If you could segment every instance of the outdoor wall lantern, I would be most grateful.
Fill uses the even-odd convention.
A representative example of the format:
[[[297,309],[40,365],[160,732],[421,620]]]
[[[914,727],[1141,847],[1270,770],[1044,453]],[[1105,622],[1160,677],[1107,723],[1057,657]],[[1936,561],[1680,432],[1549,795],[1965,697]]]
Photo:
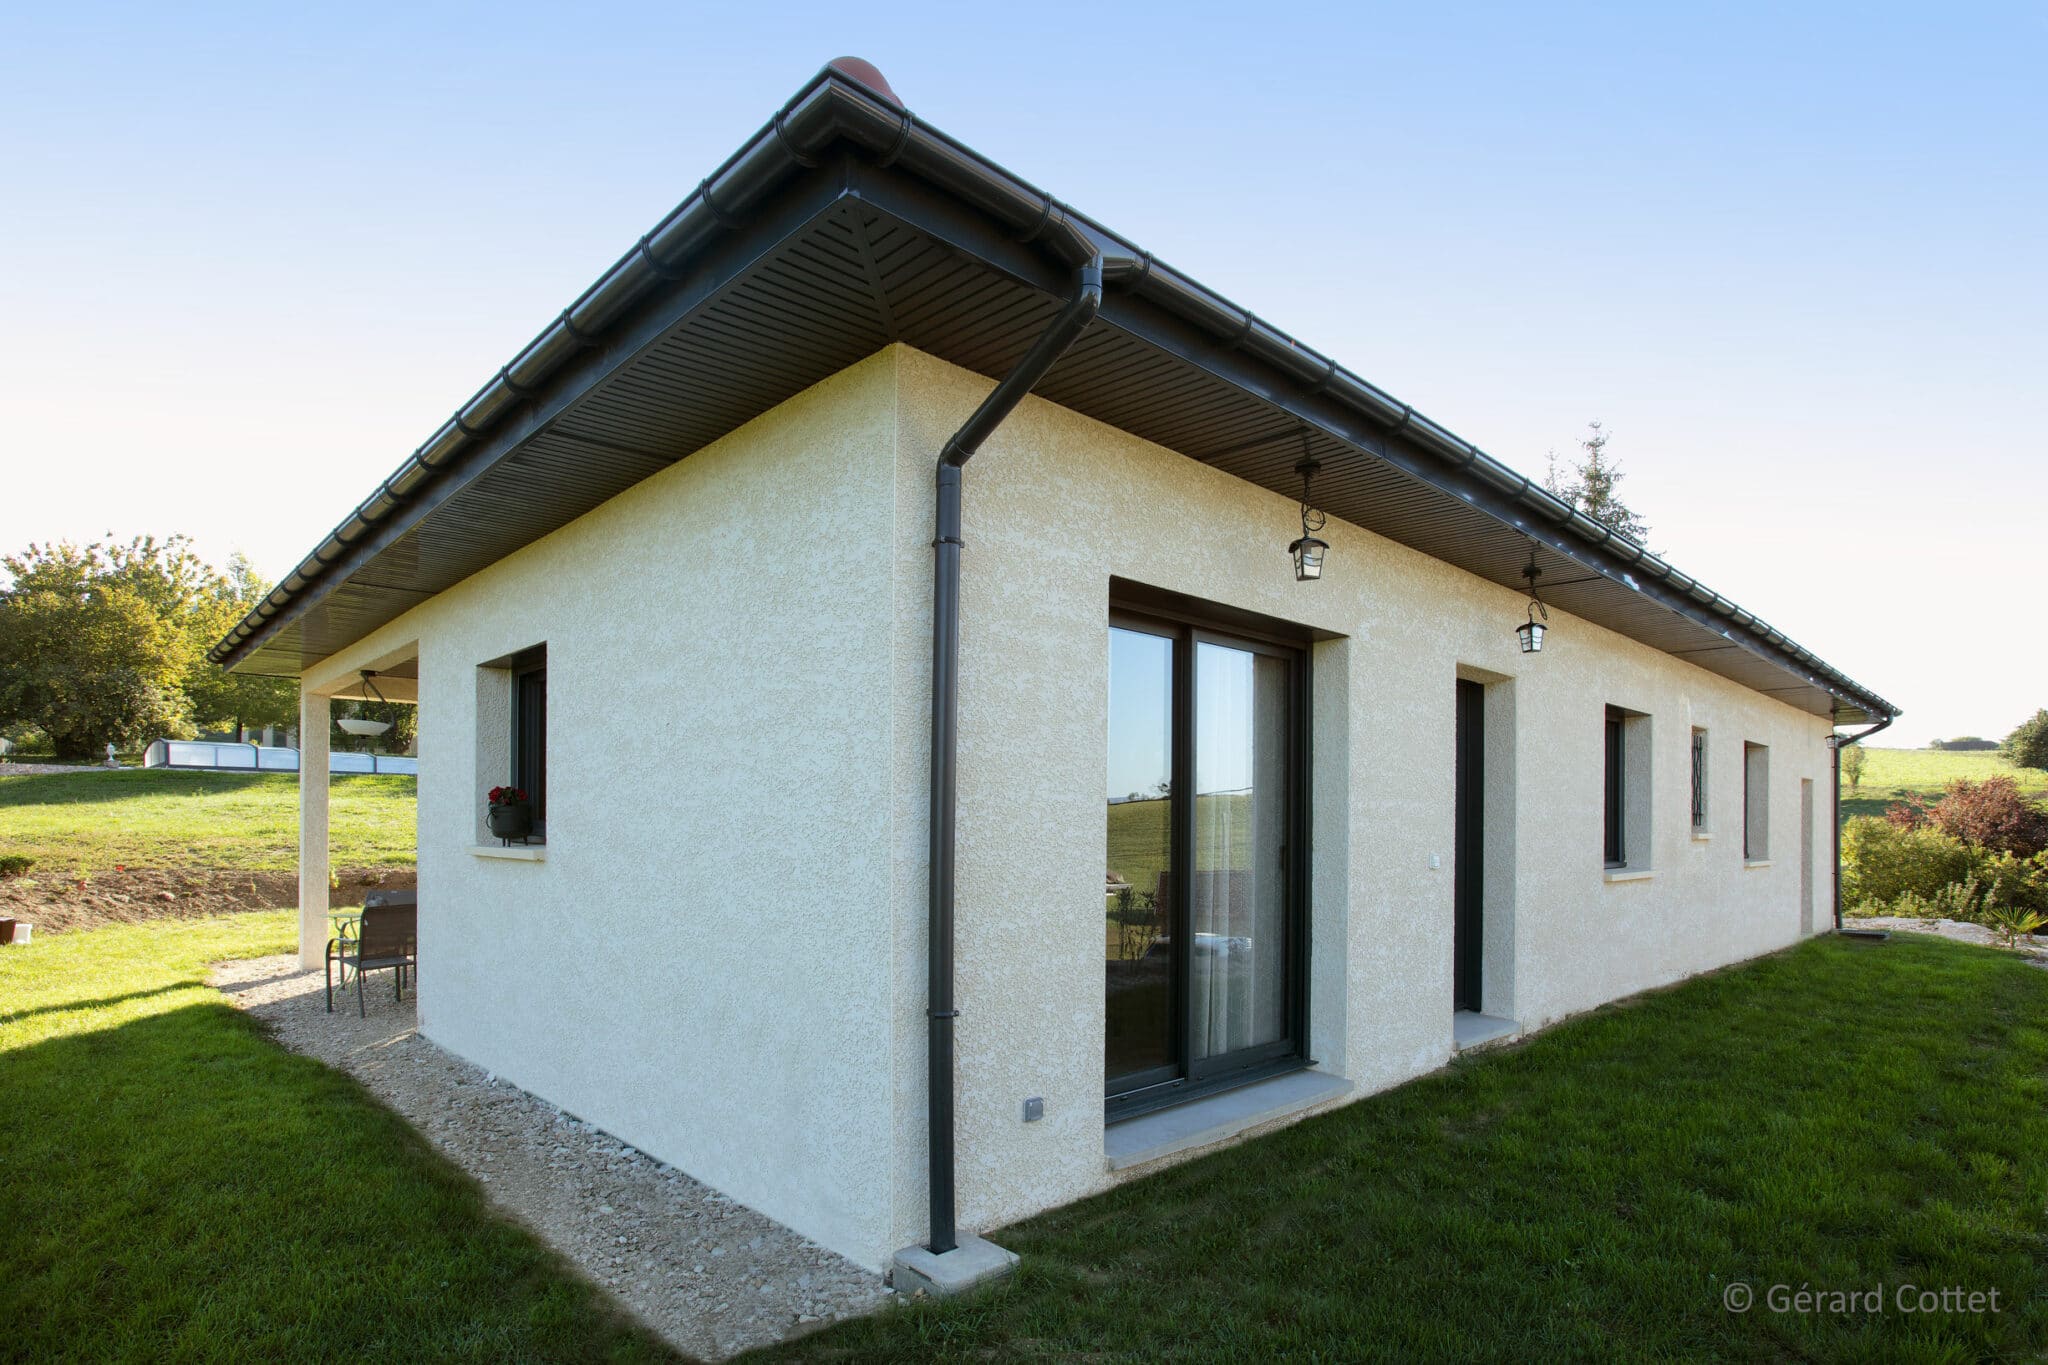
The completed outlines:
[[[1312,476],[1321,469],[1318,461],[1305,457],[1296,467],[1303,480],[1300,510],[1302,535],[1288,547],[1298,581],[1313,581],[1320,578],[1328,543],[1313,535],[1326,525],[1326,514],[1311,507],[1310,490]]]
[[[346,733],[361,737],[374,737],[382,735],[391,729],[391,722],[351,718],[339,718],[336,723]],[[366,688],[381,703],[388,706],[388,702],[374,684],[374,671],[362,670],[360,675]]]
[[[1522,570],[1522,576],[1528,580],[1530,601],[1528,620],[1516,628],[1522,654],[1540,653],[1547,628],[1547,609],[1538,596],[1536,582],[1543,572],[1536,564],[1535,551],[1532,546],[1529,564]],[[1537,620],[1540,612],[1542,620]]]

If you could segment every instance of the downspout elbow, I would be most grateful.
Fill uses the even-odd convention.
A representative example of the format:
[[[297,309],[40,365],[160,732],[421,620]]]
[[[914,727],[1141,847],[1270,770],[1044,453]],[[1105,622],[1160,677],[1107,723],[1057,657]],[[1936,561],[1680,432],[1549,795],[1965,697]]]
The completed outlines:
[[[1059,314],[1034,342],[1024,356],[944,445],[939,457],[940,468],[963,466],[1015,407],[1024,399],[1098,314],[1103,299],[1104,259],[1099,253],[1076,269],[1074,289]]]

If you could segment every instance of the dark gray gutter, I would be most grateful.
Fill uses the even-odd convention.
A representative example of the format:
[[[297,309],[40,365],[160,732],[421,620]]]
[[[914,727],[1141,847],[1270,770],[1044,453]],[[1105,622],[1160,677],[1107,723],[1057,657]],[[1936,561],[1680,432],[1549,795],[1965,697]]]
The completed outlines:
[[[1721,632],[1796,672],[1806,681],[1871,716],[1896,715],[1899,710],[1752,614],[1580,512],[1395,398],[910,114],[864,65],[841,60],[808,81],[779,113],[464,405],[208,654],[217,663],[232,664],[355,544],[417,496],[456,456],[641,300],[685,272],[707,243],[737,226],[773,191],[843,141],[883,166],[896,165],[978,209],[1070,270],[1100,254],[1109,276],[1124,288],[1289,377],[1302,388],[1370,419],[1388,440],[1404,440],[1483,486],[1538,525],[1554,528],[1558,542],[1591,551],[1591,568],[1640,592],[1652,581],[1667,602],[1682,601],[1726,627]]]
[[[934,558],[928,920],[928,1126],[930,1251],[940,1255],[956,1247],[954,1052],[956,1009],[954,987],[959,596],[963,539],[962,480],[965,463],[1095,319],[1102,300],[1104,264],[1099,255],[1076,270],[1073,291],[1067,303],[1019,363],[984,400],[942,449],[937,466]]]
[[[1888,715],[1875,724],[1852,735],[1830,737],[1833,775],[1833,828],[1831,837],[1833,852],[1834,928],[1839,934],[1843,927],[1841,860],[1841,753],[1844,748],[1857,744],[1890,726],[1896,717]]]

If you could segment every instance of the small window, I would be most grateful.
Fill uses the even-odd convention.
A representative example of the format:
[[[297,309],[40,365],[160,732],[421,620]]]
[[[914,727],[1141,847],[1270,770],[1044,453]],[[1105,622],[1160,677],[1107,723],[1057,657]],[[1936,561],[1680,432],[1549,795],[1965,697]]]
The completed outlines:
[[[1769,746],[1746,742],[1744,749],[1744,858],[1750,861],[1763,861],[1769,859]]]
[[[1708,828],[1708,765],[1707,730],[1696,727],[1691,730],[1691,827],[1695,834],[1705,833]]]
[[[1605,718],[1605,740],[1604,861],[1608,868],[1622,868],[1626,862],[1626,828],[1624,797],[1626,746],[1625,714],[1617,708],[1609,706]]]
[[[537,664],[514,671],[511,749],[513,759],[512,784],[527,792],[537,832],[543,829],[546,812],[546,667],[544,659]]]
[[[547,757],[547,647],[542,642],[480,664],[476,670],[475,789],[476,835],[479,845],[499,842],[490,825],[488,794],[494,789],[507,786],[525,791],[530,830],[523,838],[530,843],[545,843],[548,802]]]
[[[1630,880],[1651,870],[1653,849],[1651,792],[1652,718],[1646,714],[1611,705],[1604,712],[1604,820],[1603,863],[1609,873],[1626,872]]]

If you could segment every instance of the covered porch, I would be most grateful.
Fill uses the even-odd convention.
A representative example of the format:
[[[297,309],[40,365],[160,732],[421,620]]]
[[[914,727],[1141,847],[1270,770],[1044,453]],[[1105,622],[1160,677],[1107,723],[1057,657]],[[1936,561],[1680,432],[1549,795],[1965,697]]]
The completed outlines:
[[[330,790],[336,770],[333,733],[338,703],[365,702],[417,708],[419,704],[418,642],[413,641],[356,657],[332,657],[300,677],[299,825],[298,832],[298,961],[303,968],[322,968],[325,945],[333,935],[331,892],[333,873],[330,833]],[[350,741],[368,749],[384,747],[392,731],[381,734],[365,733]]]

